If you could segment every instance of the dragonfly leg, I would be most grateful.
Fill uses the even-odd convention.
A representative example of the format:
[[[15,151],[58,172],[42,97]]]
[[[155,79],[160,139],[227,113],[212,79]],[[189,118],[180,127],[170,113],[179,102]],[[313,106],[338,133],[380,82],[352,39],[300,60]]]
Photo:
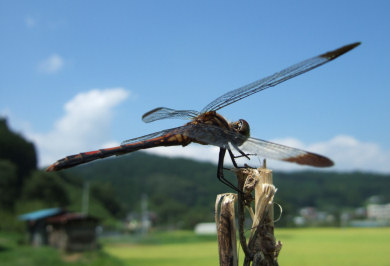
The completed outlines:
[[[249,159],[251,158],[248,156],[255,156],[258,154],[243,154],[245,155],[240,155],[234,156],[235,159],[245,157]]]
[[[226,155],[226,149],[224,148],[220,148],[219,159],[218,165],[217,176],[218,180],[229,187],[236,191],[236,192],[241,193],[242,191],[224,177],[223,171],[224,167],[223,168],[225,153]],[[230,149],[229,152],[230,153],[231,153]],[[233,165],[235,163],[234,161]]]
[[[234,167],[237,168],[245,168],[250,167],[246,164],[243,166],[238,166],[238,165],[235,160],[237,158],[244,157],[242,156],[235,156],[231,150],[229,148],[228,150],[229,154]],[[227,168],[223,167],[224,170],[229,170],[229,168]],[[249,155],[253,155],[251,154],[246,154]],[[251,166],[250,168],[252,168]]]
[[[238,168],[238,166],[235,160],[235,158],[236,158],[238,157],[234,156],[233,151],[232,153],[231,149],[228,149],[229,154],[234,167],[237,168]]]
[[[246,154],[241,151],[242,150],[236,149],[243,153],[243,155],[235,156],[231,150],[229,148],[228,150],[229,154],[234,167],[237,168],[243,168],[247,167],[246,163],[243,167],[239,167],[236,162],[235,159],[243,157],[245,157],[249,159],[248,155],[249,156],[253,156],[257,154]]]
[[[250,159],[249,155],[250,156],[255,155],[257,154],[247,154],[240,149],[236,146],[234,145],[233,147],[242,155],[237,156],[233,156],[231,152],[230,150],[229,150],[231,154],[231,158],[232,156],[235,158],[246,157],[249,161]]]

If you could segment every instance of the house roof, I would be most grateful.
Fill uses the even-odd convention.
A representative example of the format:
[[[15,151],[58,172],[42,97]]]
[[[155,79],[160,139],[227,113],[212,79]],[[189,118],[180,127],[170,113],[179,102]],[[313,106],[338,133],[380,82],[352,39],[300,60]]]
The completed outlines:
[[[80,213],[65,213],[63,214],[54,216],[47,219],[47,222],[52,223],[67,223],[68,221],[81,220],[85,220],[98,221],[98,219],[92,216]]]
[[[25,221],[32,220],[36,220],[56,215],[64,211],[63,209],[59,208],[51,208],[47,209],[44,209],[33,212],[20,215],[19,218],[21,220],[27,220]]]

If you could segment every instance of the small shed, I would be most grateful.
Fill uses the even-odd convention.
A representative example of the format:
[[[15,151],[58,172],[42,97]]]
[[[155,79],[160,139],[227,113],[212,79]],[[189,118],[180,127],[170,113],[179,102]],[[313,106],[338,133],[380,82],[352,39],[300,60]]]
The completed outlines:
[[[90,250],[98,248],[97,247],[96,227],[98,226],[98,219],[94,217],[78,213],[64,213],[64,214],[48,218],[47,220],[49,235],[48,244],[61,250],[74,251]]]
[[[60,208],[52,208],[50,209],[45,209],[21,215],[19,218],[27,222],[27,231],[28,229],[30,243],[35,246],[48,245],[67,251],[76,251],[89,250],[97,248],[97,242],[96,229],[99,222],[97,218],[85,214],[70,212]]]

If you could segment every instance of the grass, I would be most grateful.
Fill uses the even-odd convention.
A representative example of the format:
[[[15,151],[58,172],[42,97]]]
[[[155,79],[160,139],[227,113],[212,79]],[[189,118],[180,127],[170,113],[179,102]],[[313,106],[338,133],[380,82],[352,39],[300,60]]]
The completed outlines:
[[[127,265],[135,265],[139,266],[148,265],[184,265],[188,266],[207,265],[218,265],[218,256],[216,243],[210,242],[206,242],[200,243],[167,244],[159,246],[155,245],[133,245],[129,244],[119,245],[118,244],[105,247],[105,251],[113,256],[119,258]]]
[[[390,255],[389,251],[390,243],[390,228],[377,228],[373,229],[351,228],[315,228],[311,229],[276,229],[276,238],[284,243],[279,259],[280,265],[386,265],[390,265]],[[111,255],[121,259],[127,265],[184,265],[188,266],[195,265],[218,265],[217,241],[209,241],[197,242],[166,242],[163,244],[156,244],[112,243],[105,246],[104,250]],[[241,260],[243,257],[242,251],[240,252]],[[175,239],[181,239],[177,235]]]
[[[122,260],[127,265],[135,265],[139,266],[148,265],[184,265],[188,266],[203,265],[219,265],[218,259],[217,238],[215,235],[207,236],[209,235],[202,236],[196,235],[192,232],[188,231],[175,231],[173,232],[157,232],[141,238],[127,237],[123,237],[118,240],[114,239],[105,239],[104,249],[107,253]]]
[[[312,229],[277,230],[277,238],[281,240],[284,244],[279,261],[281,265],[376,265],[390,265],[390,255],[389,251],[390,245],[390,228],[314,228]]]
[[[179,244],[185,243],[214,242],[218,239],[216,235],[197,235],[190,231],[181,231],[162,231],[154,232],[145,236],[130,235],[126,235],[111,237],[106,237],[100,240],[104,244],[113,244],[118,243],[123,244],[127,243],[128,244],[156,245],[170,244],[181,243]]]
[[[25,245],[18,244],[20,238],[12,234],[0,233],[0,265],[19,265],[72,265],[76,266],[89,265],[134,265],[139,266],[148,265],[183,265],[187,266],[198,265],[204,266],[211,265],[218,265],[218,252],[216,236],[198,236],[191,232],[185,231],[167,232],[154,233],[144,238],[126,237],[102,239],[103,250],[83,253],[65,254],[49,247],[35,248]],[[280,265],[369,265],[390,265],[390,228],[310,228],[306,229],[276,229],[276,237],[284,243],[279,258]],[[239,255],[242,261],[243,257],[242,250]]]
[[[38,266],[55,265],[61,266],[65,265],[80,266],[85,266],[89,265],[93,266],[116,265],[124,265],[121,260],[110,255],[100,250],[80,253],[75,253],[67,254],[50,247],[32,247],[22,243],[24,237],[16,234],[0,232],[0,265],[15,266],[23,266],[27,265],[32,266],[36,265]]]

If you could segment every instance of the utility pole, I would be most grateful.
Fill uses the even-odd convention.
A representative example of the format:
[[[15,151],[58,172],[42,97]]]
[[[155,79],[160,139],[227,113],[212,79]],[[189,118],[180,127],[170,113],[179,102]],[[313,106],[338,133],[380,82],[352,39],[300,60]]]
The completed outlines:
[[[86,215],[88,214],[89,200],[89,186],[90,186],[88,181],[85,181],[84,183],[82,197],[82,213]]]

